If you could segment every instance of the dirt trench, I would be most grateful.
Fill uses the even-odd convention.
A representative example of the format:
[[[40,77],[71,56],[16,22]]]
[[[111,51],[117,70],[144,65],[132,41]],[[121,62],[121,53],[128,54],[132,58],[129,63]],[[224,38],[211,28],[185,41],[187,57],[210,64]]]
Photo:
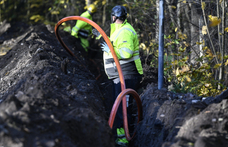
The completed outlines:
[[[46,25],[28,26],[22,23],[16,27],[12,24],[10,29],[6,30],[0,37],[2,43],[0,47],[3,50],[11,49],[4,56],[0,56],[0,142],[0,146],[9,147],[101,147],[110,147],[115,146],[113,134],[108,124],[109,113],[112,107],[111,94],[111,82],[107,78],[102,67],[102,56],[101,52],[96,50],[92,56],[87,56],[82,48],[78,45],[78,41],[65,32],[61,32],[61,37],[67,45],[73,52],[77,58],[73,57],[59,44],[54,33],[53,27]],[[136,135],[130,142],[130,147],[208,147],[218,146],[225,147],[228,145],[228,116],[227,118],[228,105],[227,101],[228,95],[228,90],[215,97],[202,98],[190,93],[186,94],[174,93],[169,91],[165,85],[163,89],[158,90],[157,85],[157,70],[143,63],[144,75],[139,91],[143,109],[143,119],[137,126],[135,122],[132,126],[136,131]],[[134,112],[138,111],[135,105]],[[95,79],[100,74],[99,80]],[[94,59],[89,61],[89,57]],[[137,117],[137,112],[133,115]],[[96,67],[100,67],[98,71]]]

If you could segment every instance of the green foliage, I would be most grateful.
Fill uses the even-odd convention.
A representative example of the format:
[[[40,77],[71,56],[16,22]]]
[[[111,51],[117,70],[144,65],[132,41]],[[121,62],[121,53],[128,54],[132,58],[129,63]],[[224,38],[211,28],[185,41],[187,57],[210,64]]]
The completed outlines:
[[[1,12],[0,17],[1,21],[6,20],[9,22],[21,21],[29,23],[45,23],[49,22],[52,23],[56,23],[61,18],[71,15],[75,15],[75,12],[79,14],[79,11],[82,11],[84,6],[84,0],[55,0],[26,0],[22,1],[8,0],[0,0],[0,8]]]
[[[186,49],[188,45],[184,40],[187,36],[183,34],[179,34],[179,39],[175,39],[175,36],[171,35],[164,35],[165,42],[164,47],[168,50],[164,55],[164,74],[168,81],[173,85],[172,90],[173,92],[182,93],[186,93],[191,92],[197,95],[202,96],[215,96],[219,94],[227,87],[223,85],[221,81],[214,79],[214,73],[215,69],[221,67],[221,64],[210,64],[214,56],[209,48],[205,46],[203,49],[205,53],[201,56],[196,59],[194,64],[189,64],[189,54],[191,53],[186,53]],[[151,55],[152,54],[158,56],[157,45],[154,41],[153,44],[146,42],[140,44],[140,48],[145,52],[142,53]],[[158,67],[156,59],[152,61],[150,65],[153,67]],[[170,50],[173,50],[173,46],[177,47],[178,44],[178,50],[170,54]],[[228,66],[228,59],[227,62],[224,66]],[[225,58],[228,58],[226,55]],[[220,89],[217,88],[220,86]]]
[[[44,17],[39,15],[34,15],[30,17],[30,21],[31,20],[35,22],[42,21],[44,20]]]
[[[188,64],[188,55],[184,56],[180,54],[183,50],[184,49],[180,47],[177,54],[173,54],[174,56],[178,56],[179,58],[178,59],[171,62],[170,61],[171,57],[166,57],[165,68],[164,68],[168,81],[174,85],[173,87],[173,91],[175,92],[179,92],[184,93],[191,92],[196,94],[200,96],[214,96],[220,94],[226,87],[222,84],[220,83],[223,81],[215,80],[213,77],[213,69],[220,67],[218,66],[220,65],[216,65],[212,68],[208,63],[209,62],[203,62],[209,60],[209,58],[206,53],[204,56],[200,57],[195,61],[197,61],[194,65],[194,66]],[[218,89],[218,84],[220,87],[220,89]]]

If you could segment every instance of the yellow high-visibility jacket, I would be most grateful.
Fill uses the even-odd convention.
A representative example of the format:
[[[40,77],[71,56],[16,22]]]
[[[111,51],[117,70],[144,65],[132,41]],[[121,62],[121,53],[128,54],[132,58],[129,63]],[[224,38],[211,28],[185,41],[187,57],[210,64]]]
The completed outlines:
[[[136,32],[132,26],[125,20],[124,24],[120,24],[112,23],[111,25],[110,40],[112,43],[116,54],[119,60],[123,74],[124,75],[133,75],[138,74],[142,75],[143,74],[143,70],[141,62],[139,55],[139,46],[138,37]],[[105,71],[109,79],[113,79],[119,77],[117,69],[113,58],[111,52],[107,53],[108,52],[104,52],[103,55],[104,61]]]
[[[91,34],[92,30],[92,26],[86,22],[79,20],[78,19],[76,25],[72,28],[71,35],[76,37],[77,39],[78,37],[79,30],[81,30],[88,33],[89,34]],[[92,20],[92,17],[88,11],[86,11],[79,16],[87,18],[91,20]]]

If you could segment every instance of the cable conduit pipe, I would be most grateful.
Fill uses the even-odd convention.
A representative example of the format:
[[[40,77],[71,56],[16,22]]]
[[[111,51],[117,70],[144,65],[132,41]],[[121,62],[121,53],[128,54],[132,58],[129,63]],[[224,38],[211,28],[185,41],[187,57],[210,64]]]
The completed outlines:
[[[138,120],[137,124],[138,123],[142,120],[142,104],[139,96],[135,90],[131,89],[124,89],[117,97],[114,103],[113,108],[111,111],[109,119],[109,121],[108,121],[111,128],[112,128],[114,121],[116,113],[121,101],[126,95],[131,94],[134,98],[136,101],[137,106],[138,110]],[[128,128],[127,113],[127,111],[123,111],[124,127],[126,139],[129,141],[133,138],[136,132],[134,130],[134,133],[131,138],[130,136]]]
[[[135,133],[134,133],[132,137],[131,138],[129,132],[128,128],[127,113],[126,96],[124,95],[130,94],[134,97],[137,103],[138,111],[138,121],[139,123],[142,119],[142,104],[139,95],[132,89],[126,89],[125,87],[125,83],[120,64],[118,59],[116,55],[112,45],[109,39],[105,33],[101,28],[99,28],[101,27],[91,20],[87,18],[79,16],[67,16],[69,17],[62,18],[55,26],[55,34],[58,40],[67,52],[71,55],[78,59],[73,53],[66,45],[61,38],[58,31],[60,25],[64,22],[72,20],[79,20],[84,21],[96,28],[102,36],[109,47],[112,55],[114,59],[119,75],[121,86],[121,88],[122,92],[120,93],[115,101],[111,111],[108,123],[109,123],[110,128],[112,128],[117,110],[122,99],[123,111],[123,116],[125,135],[127,140],[129,141],[133,138]]]

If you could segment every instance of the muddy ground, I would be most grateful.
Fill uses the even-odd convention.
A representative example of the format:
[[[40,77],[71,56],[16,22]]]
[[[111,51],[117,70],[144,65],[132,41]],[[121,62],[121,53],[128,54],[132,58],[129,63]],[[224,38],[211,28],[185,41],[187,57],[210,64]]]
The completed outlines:
[[[71,56],[60,44],[56,38],[53,27],[46,25],[29,26],[22,23],[12,24],[2,23],[0,31],[0,48],[1,52],[0,63],[0,146],[7,147],[110,147],[115,146],[113,133],[108,124],[109,113],[112,107],[111,94],[111,81],[108,80],[104,73],[102,61],[102,54],[97,45],[96,41],[90,40],[93,45],[92,49],[93,53],[87,56],[74,37],[70,37],[69,33],[60,31],[61,37],[77,58]],[[227,100],[228,96],[228,90],[215,97],[199,97],[190,93],[186,94],[179,94],[168,91],[167,86],[160,90],[157,89],[157,70],[149,67],[143,62],[144,72],[145,73],[138,92],[142,101],[143,113],[143,119],[138,125],[132,124],[136,130],[136,135],[130,142],[130,146],[135,147],[213,147],[215,146],[224,147],[228,146],[228,104]],[[134,111],[138,111],[135,106]]]

